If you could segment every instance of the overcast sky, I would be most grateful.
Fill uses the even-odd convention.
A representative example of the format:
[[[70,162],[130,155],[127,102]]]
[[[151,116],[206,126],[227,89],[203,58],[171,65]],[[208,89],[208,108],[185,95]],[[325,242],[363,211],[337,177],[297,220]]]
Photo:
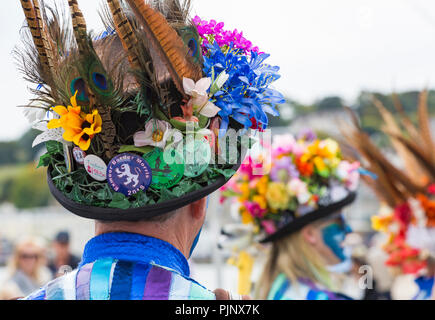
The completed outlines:
[[[362,89],[386,91],[415,89],[419,90],[434,83],[435,79],[435,0],[291,0],[195,0],[193,12],[205,19],[213,19],[225,22],[227,28],[243,30],[246,37],[262,50],[271,54],[270,63],[281,66],[282,79],[275,86],[292,98],[308,104],[327,95],[340,95],[351,102]],[[2,113],[0,117],[0,140],[14,139],[24,133],[28,126],[19,109],[14,106],[25,104],[30,96],[13,63],[11,56],[12,49],[19,40],[19,30],[23,24],[24,16],[18,0],[3,1],[0,16],[1,41],[0,52],[0,88]],[[101,0],[79,0],[90,27],[101,31],[101,24],[96,12]],[[52,0],[66,5],[68,0]]]

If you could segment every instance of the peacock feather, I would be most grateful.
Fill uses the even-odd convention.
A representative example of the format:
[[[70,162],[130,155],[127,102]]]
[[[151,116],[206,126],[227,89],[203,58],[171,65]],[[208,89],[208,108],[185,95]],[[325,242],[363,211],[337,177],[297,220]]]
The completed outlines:
[[[116,135],[116,128],[111,118],[111,112],[112,108],[116,108],[123,100],[116,91],[114,86],[94,48],[92,40],[88,34],[85,20],[76,0],[69,0],[74,35],[77,43],[79,57],[76,66],[80,76],[72,80],[70,87],[72,96],[78,90],[78,102],[85,103],[91,108],[96,107],[103,120],[103,128],[101,136],[105,151],[105,156],[109,159],[115,155],[115,148],[114,144]]]

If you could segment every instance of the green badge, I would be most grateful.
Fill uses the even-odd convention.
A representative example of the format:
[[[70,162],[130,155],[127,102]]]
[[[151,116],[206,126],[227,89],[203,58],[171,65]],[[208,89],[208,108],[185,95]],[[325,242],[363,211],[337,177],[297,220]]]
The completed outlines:
[[[150,188],[159,190],[165,188],[169,188],[179,183],[182,178],[184,174],[184,166],[181,155],[177,153],[175,149],[172,149],[165,152],[157,147],[154,151],[144,155],[143,157],[151,168],[152,172],[152,182]]]
[[[209,142],[206,139],[202,138],[200,139],[196,139],[187,143],[184,148],[184,158],[185,168],[184,175],[191,178],[200,176],[208,167],[210,163],[211,157],[211,150]]]

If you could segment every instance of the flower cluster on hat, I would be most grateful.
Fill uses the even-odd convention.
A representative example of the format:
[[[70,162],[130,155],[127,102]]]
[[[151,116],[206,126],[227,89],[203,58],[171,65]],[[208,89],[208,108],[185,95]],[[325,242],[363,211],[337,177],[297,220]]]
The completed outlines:
[[[259,47],[253,46],[252,42],[248,40],[243,36],[243,32],[240,32],[236,29],[232,31],[224,30],[225,26],[223,22],[218,23],[217,21],[213,20],[208,21],[202,20],[199,16],[195,16],[192,21],[196,26],[199,34],[202,39],[203,49],[206,49],[206,45],[215,42],[217,42],[220,47],[229,48],[233,48],[237,49],[241,51],[245,54],[249,54],[251,52],[259,52]]]
[[[313,132],[306,131],[297,138],[290,134],[275,136],[272,144],[268,150],[270,157],[270,170],[268,174],[263,176],[257,176],[253,172],[259,162],[253,159],[249,160],[232,179],[230,185],[221,191],[224,198],[236,198],[240,204],[240,211],[243,223],[253,223],[258,229],[270,234],[271,230],[276,230],[281,220],[285,220],[289,213],[293,213],[296,217],[310,212],[318,208],[321,199],[333,191],[336,186],[342,187],[344,193],[354,191],[358,184],[360,163],[351,163],[343,159],[338,143],[331,139],[318,139]]]
[[[88,150],[94,136],[102,131],[102,119],[97,109],[93,110],[92,113],[88,114],[81,112],[81,107],[77,105],[77,99],[76,101],[77,91],[70,101],[71,105],[67,107],[63,106],[57,106],[51,109],[61,117],[58,119],[53,119],[47,124],[48,129],[55,129],[60,128],[64,129],[63,137],[65,141],[72,142],[84,151]]]
[[[271,84],[280,78],[279,72],[279,67],[271,66],[263,62],[271,55],[253,52],[249,55],[243,54],[236,49],[231,49],[227,50],[219,46],[217,41],[207,46],[208,49],[204,57],[204,73],[212,79],[223,72],[227,75],[228,79],[219,91],[215,92],[213,96],[214,104],[222,110],[218,113],[222,120],[221,130],[227,131],[231,119],[241,124],[245,129],[254,128],[258,130],[263,130],[267,128],[269,122],[268,115],[279,116],[277,105],[285,102],[283,95],[271,87]]]

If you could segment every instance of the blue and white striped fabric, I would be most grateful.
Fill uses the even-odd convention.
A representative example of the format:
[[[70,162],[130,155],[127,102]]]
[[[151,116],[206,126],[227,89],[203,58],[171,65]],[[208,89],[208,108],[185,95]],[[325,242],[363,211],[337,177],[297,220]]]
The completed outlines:
[[[186,258],[172,245],[157,239],[135,234],[112,233],[99,236],[91,240],[86,246],[82,262],[78,269],[66,275],[51,282],[41,289],[25,298],[25,300],[215,300],[215,295],[197,283],[189,277],[189,268]]]

